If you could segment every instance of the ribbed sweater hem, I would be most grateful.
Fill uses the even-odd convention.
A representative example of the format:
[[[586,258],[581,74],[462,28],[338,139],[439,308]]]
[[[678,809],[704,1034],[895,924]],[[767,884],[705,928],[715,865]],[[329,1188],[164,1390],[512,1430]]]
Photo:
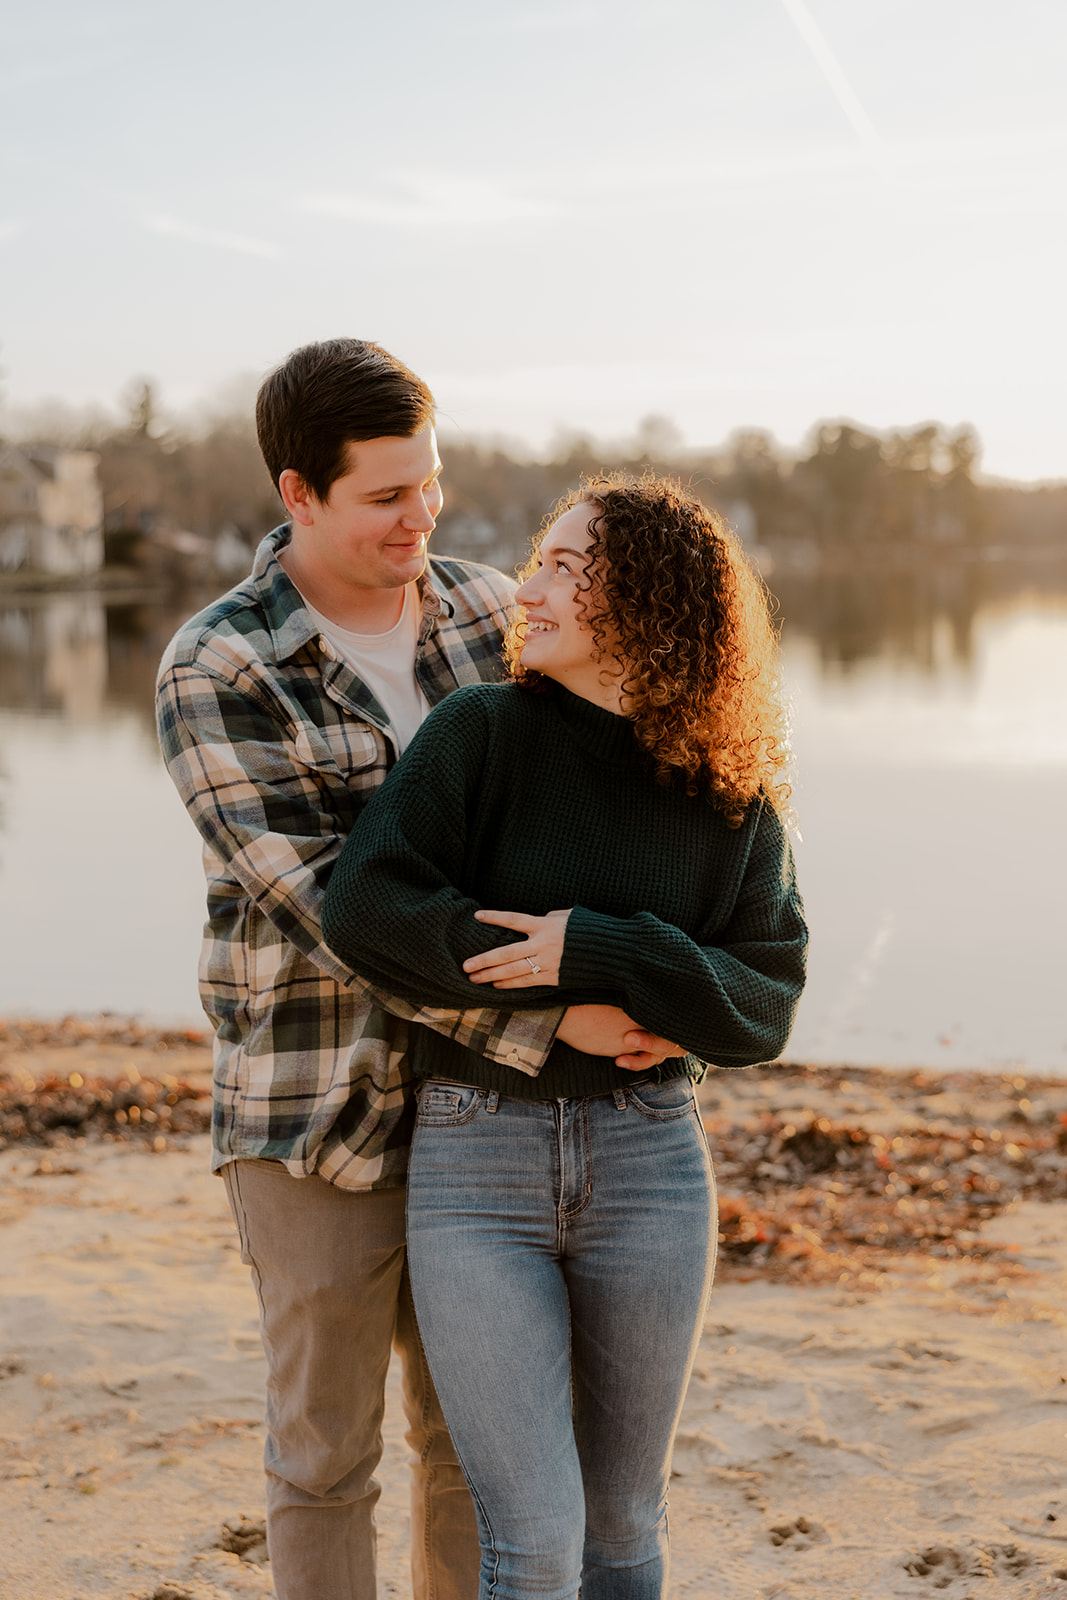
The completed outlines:
[[[590,1056],[557,1042],[542,1072],[534,1078],[513,1067],[498,1064],[422,1027],[412,1029],[411,1052],[415,1077],[456,1082],[518,1099],[539,1101],[595,1095],[635,1086],[638,1082],[664,1082],[685,1076],[698,1083],[706,1074],[706,1064],[694,1056],[674,1057],[645,1072],[632,1072],[615,1066],[610,1058]]]

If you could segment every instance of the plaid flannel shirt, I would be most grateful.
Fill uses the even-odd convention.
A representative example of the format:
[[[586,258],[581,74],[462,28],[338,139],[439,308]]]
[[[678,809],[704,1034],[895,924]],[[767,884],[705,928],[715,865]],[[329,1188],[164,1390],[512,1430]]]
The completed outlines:
[[[277,1158],[297,1177],[314,1173],[346,1189],[388,1188],[404,1182],[412,1119],[412,1077],[406,1061],[407,1020],[430,1026],[499,1062],[536,1074],[546,1057],[563,1011],[453,1011],[410,1006],[363,983],[324,945],[320,927],[321,898],[337,856],[364,803],[396,759],[395,739],[382,706],[321,636],[275,554],[290,536],[285,524],[261,542],[250,577],[183,625],[163,656],[157,688],[158,733],[168,770],[203,839],[208,908],[200,966],[200,997],[215,1030],[213,1168],[236,1158]],[[432,560],[421,583],[422,615],[416,651],[416,675],[431,705],[458,686],[501,677],[500,636],[514,585],[494,569],[454,560]]]

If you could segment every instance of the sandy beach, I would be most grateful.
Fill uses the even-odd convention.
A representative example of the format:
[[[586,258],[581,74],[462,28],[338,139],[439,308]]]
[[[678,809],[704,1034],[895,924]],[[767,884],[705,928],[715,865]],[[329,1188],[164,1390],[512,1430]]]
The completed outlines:
[[[1067,1080],[795,1068],[710,1076],[701,1102],[716,1159],[722,1205],[722,1263],[677,1447],[671,1500],[676,1600],[860,1600],[1067,1595],[1067,1347]],[[254,1298],[218,1180],[209,1176],[206,1122],[210,1053],[199,1037],[104,1018],[94,1023],[0,1024],[0,1271],[0,1593],[8,1600],[207,1600],[274,1594],[263,1540],[260,1465],[264,1373]],[[381,1596],[408,1597],[404,1445],[395,1390],[387,1419],[380,1513]]]

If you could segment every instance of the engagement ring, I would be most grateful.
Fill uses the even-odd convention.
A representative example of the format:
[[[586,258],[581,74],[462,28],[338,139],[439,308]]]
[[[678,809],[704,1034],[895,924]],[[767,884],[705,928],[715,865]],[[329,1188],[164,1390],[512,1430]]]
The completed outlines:
[[[528,956],[524,958],[530,967],[532,972],[536,974],[541,971],[541,967]]]

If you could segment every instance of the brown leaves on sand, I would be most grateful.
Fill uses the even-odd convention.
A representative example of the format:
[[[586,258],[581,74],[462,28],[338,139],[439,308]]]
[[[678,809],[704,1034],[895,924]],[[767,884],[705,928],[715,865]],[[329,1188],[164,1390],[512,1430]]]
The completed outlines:
[[[134,1139],[158,1150],[166,1149],[171,1136],[201,1133],[210,1127],[210,1101],[202,1091],[174,1078],[145,1078],[134,1070],[129,1077],[115,1081],[72,1074],[65,1078],[52,1075],[35,1084],[0,1074],[0,1150],[15,1142],[53,1148],[66,1146],[78,1138]]]
[[[918,1126],[890,1135],[825,1117],[792,1120],[766,1112],[739,1123],[710,1117],[707,1126],[720,1184],[720,1258],[727,1270],[754,1266],[794,1275],[827,1275],[841,1267],[843,1255],[869,1260],[882,1252],[921,1251],[929,1256],[959,1256],[959,1239],[1016,1198],[1051,1199],[1067,1197],[1064,1129],[1058,1118],[1004,1132],[977,1126]],[[969,1239],[967,1254],[981,1254],[981,1248]]]

